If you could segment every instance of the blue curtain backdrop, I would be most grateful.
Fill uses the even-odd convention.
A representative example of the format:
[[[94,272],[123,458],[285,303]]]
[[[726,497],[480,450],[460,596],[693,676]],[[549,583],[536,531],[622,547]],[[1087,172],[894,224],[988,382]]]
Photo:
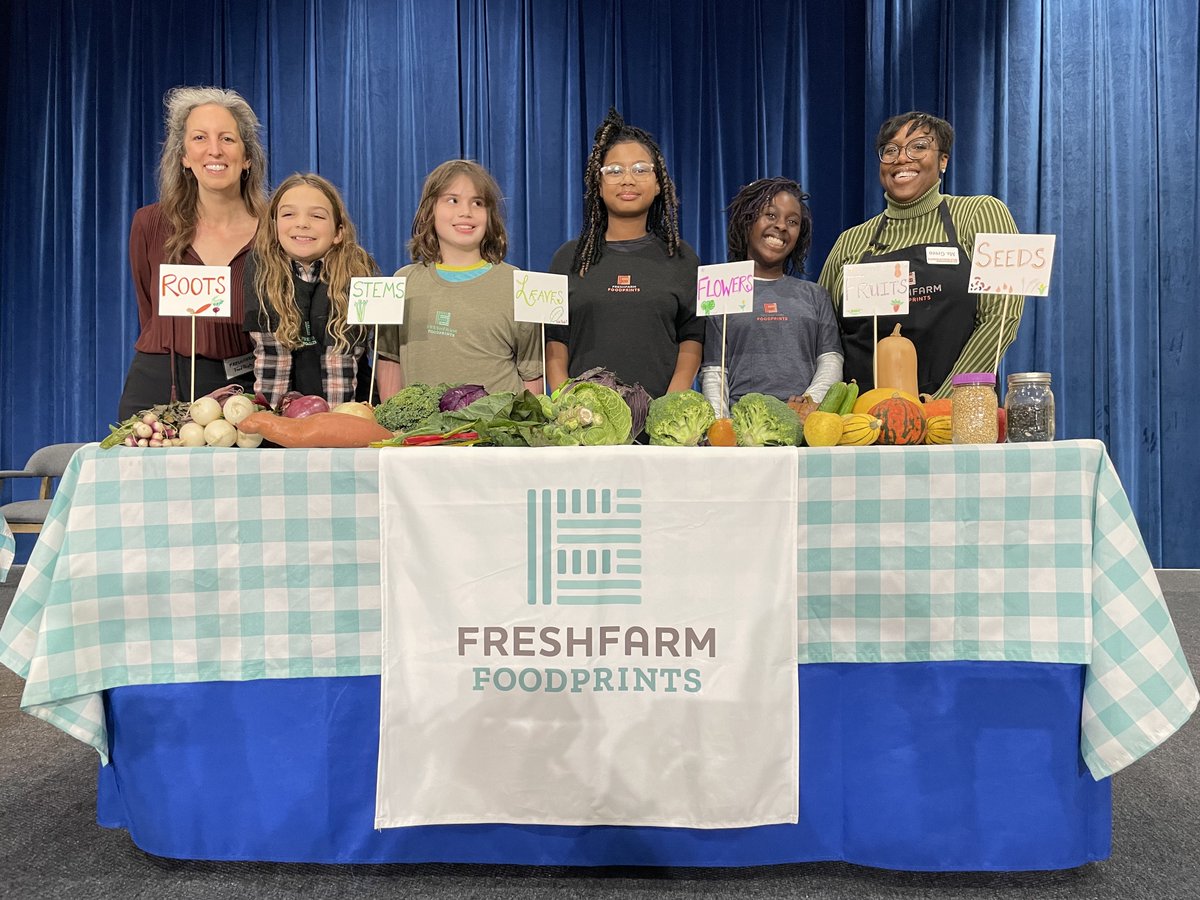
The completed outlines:
[[[557,245],[577,233],[581,214],[581,170],[593,130],[610,104],[658,136],[680,190],[684,236],[707,262],[723,260],[724,206],[740,185],[769,173],[796,176],[812,194],[816,231],[808,272],[815,274],[839,231],[879,211],[883,204],[870,140],[886,115],[916,107],[946,116],[958,130],[946,183],[950,193],[992,193],[1007,201],[1022,231],[1058,234],[1052,296],[1032,301],[1004,371],[1053,371],[1061,437],[1105,440],[1131,498],[1152,556],[1162,567],[1200,567],[1200,480],[1185,426],[1200,355],[1193,331],[1198,209],[1197,115],[1200,38],[1196,0],[845,0],[669,0],[408,0],[8,0],[0,6],[3,143],[0,212],[0,467],[18,466],[41,443],[102,437],[113,419],[137,324],[125,249],[132,211],[154,199],[163,92],[177,84],[221,83],[245,94],[264,121],[273,184],[296,170],[318,170],[341,186],[364,241],[385,268],[399,266],[422,179],[435,164],[454,156],[476,157],[493,171],[506,192],[513,264],[544,269]]]

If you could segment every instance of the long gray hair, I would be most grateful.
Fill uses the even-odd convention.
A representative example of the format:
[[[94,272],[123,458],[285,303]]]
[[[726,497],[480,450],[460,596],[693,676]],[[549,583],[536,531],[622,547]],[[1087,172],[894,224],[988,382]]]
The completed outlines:
[[[228,110],[235,120],[250,166],[243,174],[240,186],[241,195],[248,212],[260,221],[265,217],[267,202],[265,192],[267,173],[266,155],[259,134],[259,120],[247,101],[235,91],[218,87],[200,86],[182,86],[171,89],[165,96],[165,136],[159,163],[159,201],[163,212],[173,230],[165,245],[167,260],[173,263],[180,263],[184,251],[191,243],[196,230],[198,189],[195,175],[182,165],[187,118],[196,107],[214,105]]]

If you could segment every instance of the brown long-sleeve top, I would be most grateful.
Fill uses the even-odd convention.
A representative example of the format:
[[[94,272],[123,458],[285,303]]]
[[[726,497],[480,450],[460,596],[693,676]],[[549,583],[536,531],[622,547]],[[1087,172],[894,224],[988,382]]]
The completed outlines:
[[[158,266],[165,262],[165,243],[172,231],[157,202],[139,208],[133,218],[129,242],[129,252],[141,330],[135,345],[137,351],[153,354],[175,353],[191,355],[191,324],[186,317],[158,317]],[[247,256],[252,247],[252,240],[231,259],[231,306],[229,318],[199,318],[196,323],[196,352],[198,356],[222,360],[252,352],[253,346],[249,337],[242,329],[244,314],[243,272]],[[205,265],[190,246],[185,251],[181,264]]]

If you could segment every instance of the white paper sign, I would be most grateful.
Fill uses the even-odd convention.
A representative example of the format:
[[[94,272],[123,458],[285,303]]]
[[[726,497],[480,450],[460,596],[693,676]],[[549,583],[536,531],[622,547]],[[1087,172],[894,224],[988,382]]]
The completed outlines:
[[[227,318],[231,316],[231,269],[227,266],[205,266],[164,264],[159,266],[159,315],[166,316],[214,317]]]
[[[513,274],[514,321],[553,324],[567,324],[569,320],[568,301],[568,277],[563,275],[531,271],[515,270]]]
[[[359,325],[384,324],[403,324],[405,303],[406,277],[360,277],[352,278],[350,284],[348,318],[350,324]]]
[[[968,293],[989,293],[1044,297],[1048,295],[1056,236],[1024,234],[977,234],[975,242],[968,289]]]
[[[796,822],[798,812],[798,721],[796,588],[797,485],[795,447],[757,450],[753,466],[737,448],[554,447],[538,449],[534,465],[526,448],[494,448],[479,454],[446,447],[379,455],[383,614],[381,713],[375,828],[462,823],[613,825],[720,828]]]
[[[910,278],[908,261],[901,261],[866,263],[847,265],[843,267],[843,315],[847,317],[907,315],[908,311]]]
[[[705,316],[754,312],[754,264],[751,260],[701,266],[697,270],[696,312],[698,316]]]

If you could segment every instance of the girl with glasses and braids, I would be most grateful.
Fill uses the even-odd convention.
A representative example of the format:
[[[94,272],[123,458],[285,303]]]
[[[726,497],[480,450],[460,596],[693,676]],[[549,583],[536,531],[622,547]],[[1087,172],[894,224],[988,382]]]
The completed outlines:
[[[902,317],[879,316],[878,335],[889,335],[898,322],[917,348],[918,390],[937,398],[949,397],[954,374],[992,371],[999,343],[1002,352],[1015,340],[1025,298],[1013,296],[1004,315],[1005,295],[969,293],[968,282],[974,245],[977,234],[1018,232],[1011,214],[1003,201],[989,195],[953,196],[940,192],[955,133],[947,121],[923,112],[909,112],[885,120],[877,135],[875,147],[880,163],[879,175],[887,206],[881,214],[840,234],[819,276],[840,315],[845,264],[908,261],[910,276],[909,313]],[[863,393],[873,387],[874,328],[871,317],[840,317],[845,351],[845,375],[856,379]]]
[[[800,279],[811,243],[812,218],[805,193],[796,181],[780,177],[761,179],[743,187],[730,203],[727,235],[728,261],[754,260],[754,314],[708,318],[701,380],[703,391],[720,419],[728,416],[730,406],[746,393],[759,392],[785,400],[799,400],[805,393],[818,402],[830,386],[841,379],[843,356],[838,324],[828,293],[817,284]],[[722,319],[725,318],[725,377],[722,381]]]
[[[661,150],[646,131],[627,124],[613,108],[597,130],[585,170],[584,222],[579,238],[563,245],[555,254],[549,271],[569,275],[569,325],[546,327],[547,390],[598,365],[612,371],[623,383],[640,383],[653,398],[692,387],[702,356],[704,325],[695,313],[697,255],[679,236],[677,195]]]

